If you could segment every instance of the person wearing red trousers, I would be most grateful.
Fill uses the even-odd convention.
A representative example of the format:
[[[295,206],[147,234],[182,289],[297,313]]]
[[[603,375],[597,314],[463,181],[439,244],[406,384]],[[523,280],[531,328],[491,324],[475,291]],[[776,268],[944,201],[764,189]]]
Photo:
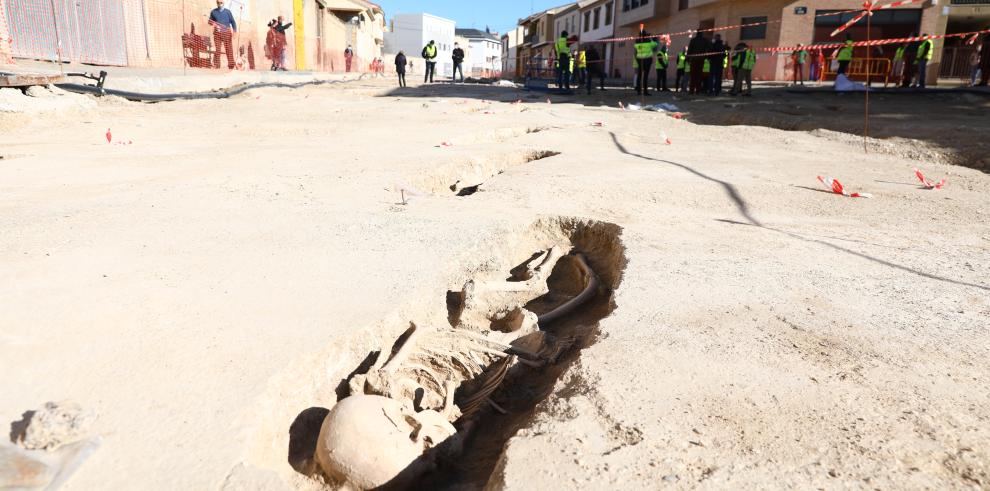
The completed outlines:
[[[224,0],[216,0],[217,8],[210,12],[209,22],[214,28],[213,36],[215,49],[214,56],[214,68],[220,68],[220,51],[222,46],[226,55],[229,69],[235,69],[234,55],[232,45],[232,34],[237,31],[236,22],[232,13],[228,9],[224,8]]]
[[[688,62],[691,68],[689,94],[697,94],[702,92],[704,77],[704,63],[706,58],[711,55],[712,45],[702,32],[697,32],[694,38],[691,39],[688,46]]]

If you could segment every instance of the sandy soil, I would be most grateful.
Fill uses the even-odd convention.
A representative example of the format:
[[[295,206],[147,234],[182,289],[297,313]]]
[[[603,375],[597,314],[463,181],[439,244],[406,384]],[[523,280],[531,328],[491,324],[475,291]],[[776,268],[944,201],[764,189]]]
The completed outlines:
[[[802,112],[800,129],[831,128],[854,107],[853,97],[762,92],[750,100],[681,100],[687,119],[614,107],[629,92],[553,101],[509,89],[468,86],[392,90],[387,81],[363,81],[330,87],[255,90],[229,100],[140,104],[113,99],[47,116],[0,120],[0,296],[4,310],[0,320],[0,421],[12,422],[49,400],[71,399],[99,414],[93,430],[104,443],[75,474],[65,489],[317,489],[319,484],[296,471],[298,440],[290,450],[290,427],[334,405],[341,382],[374,350],[393,341],[409,324],[446,323],[446,294],[475,276],[507,271],[576,223],[615,228],[620,256],[603,256],[591,265],[614,274],[614,310],[600,322],[598,340],[555,377],[551,392],[505,447],[487,485],[492,489],[789,488],[987,488],[990,474],[990,175],[947,163],[949,126],[987,125],[985,98],[965,103],[965,116],[930,111],[937,103],[887,101],[908,119],[896,124],[878,117],[876,135],[906,137],[922,118],[930,141],[874,142],[865,154],[860,138],[827,131],[789,131],[753,126],[708,126],[697,123],[731,123],[740,106],[840,105],[842,110]],[[829,175],[875,199],[852,199],[824,192],[814,176]],[[941,192],[919,189],[912,168],[950,182]],[[458,198],[448,187],[456,182],[481,185],[476,193]],[[476,476],[447,483],[476,490],[487,484]],[[107,144],[106,129],[132,145]],[[419,194],[403,206],[399,190]]]

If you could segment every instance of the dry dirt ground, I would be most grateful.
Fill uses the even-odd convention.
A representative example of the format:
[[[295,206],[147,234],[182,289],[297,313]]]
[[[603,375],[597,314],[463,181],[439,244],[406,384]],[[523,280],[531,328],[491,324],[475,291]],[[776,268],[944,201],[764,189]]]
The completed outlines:
[[[48,401],[71,399],[99,414],[91,432],[104,440],[64,489],[317,489],[319,484],[300,473],[312,448],[312,422],[335,404],[341,382],[380,346],[387,345],[409,326],[446,323],[447,293],[471,278],[508,272],[550,241],[568,239],[589,249],[593,266],[616,286],[608,316],[598,322],[596,340],[557,374],[533,413],[505,415],[522,426],[508,442],[492,442],[479,471],[451,470],[443,485],[459,489],[852,488],[965,489],[990,486],[990,174],[950,163],[954,144],[985,145],[987,98],[956,94],[952,106],[913,96],[876,97],[875,135],[903,138],[871,142],[866,154],[859,138],[818,128],[845,130],[859,115],[855,96],[759,91],[753,99],[677,99],[687,119],[615,107],[629,92],[550,100],[505,87],[433,86],[394,91],[386,80],[326,87],[255,90],[229,100],[138,104],[111,98],[56,113],[0,114],[0,388],[0,420],[6,424]],[[815,176],[831,176],[874,199],[853,199],[825,192]],[[949,182],[940,192],[920,189],[912,168]],[[701,123],[764,123],[774,118],[802,131]],[[612,248],[595,256],[595,243],[574,230],[591,230]],[[481,184],[473,195],[456,196],[448,186]],[[915,133],[931,137],[923,142],[902,140]],[[495,415],[485,424],[505,426]]]

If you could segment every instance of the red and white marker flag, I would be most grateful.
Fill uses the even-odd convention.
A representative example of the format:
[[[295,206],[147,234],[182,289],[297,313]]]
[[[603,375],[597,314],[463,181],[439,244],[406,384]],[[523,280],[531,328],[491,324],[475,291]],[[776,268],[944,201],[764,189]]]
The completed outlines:
[[[849,197],[856,198],[872,198],[873,196],[867,193],[850,193],[846,192],[842,184],[838,181],[830,177],[817,176],[817,179],[824,185],[829,188],[834,194],[838,194]]]
[[[454,145],[449,141],[444,141],[437,147],[451,147]]]
[[[621,110],[626,110],[626,106],[624,105],[622,101],[618,101],[618,104]]]
[[[108,127],[108,129],[105,135],[107,142],[110,143],[112,142],[112,136],[111,131]]]
[[[548,104],[552,104],[551,98],[548,97],[546,100],[547,105]]]
[[[591,126],[596,127],[602,127],[604,126],[604,122],[598,121],[596,121],[591,123]]]
[[[924,175],[919,169],[915,168],[915,174],[924,187],[925,189],[934,190],[942,189],[946,183],[946,179],[944,178],[940,181],[936,183],[929,180]]]
[[[668,136],[661,128],[661,135],[665,144],[667,145],[671,145],[672,143],[671,139]]]

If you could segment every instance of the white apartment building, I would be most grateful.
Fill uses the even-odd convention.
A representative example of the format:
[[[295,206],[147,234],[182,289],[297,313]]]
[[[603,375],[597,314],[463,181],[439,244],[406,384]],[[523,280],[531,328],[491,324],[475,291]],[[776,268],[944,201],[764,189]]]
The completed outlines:
[[[555,9],[553,36],[552,41],[556,41],[562,31],[567,31],[569,36],[577,36],[580,28],[580,14],[577,1],[574,3],[565,5]]]
[[[525,29],[521,26],[517,26],[509,31],[501,37],[502,78],[511,79],[522,75],[519,61],[521,54],[518,47],[525,42]]]
[[[610,76],[614,75],[612,67],[614,43],[592,43],[597,40],[613,38],[615,33],[616,16],[618,0],[586,0],[579,3],[579,10],[581,21],[580,34],[580,42],[584,50],[592,46],[605,62],[605,71]]]
[[[385,33],[385,52],[392,54],[404,51],[407,56],[419,58],[422,51],[429,41],[433,40],[437,47],[437,77],[450,77],[453,73],[452,53],[455,35],[455,21],[443,18],[426,13],[413,13],[409,14],[396,14],[391,20],[391,32]]]
[[[464,67],[466,74],[476,77],[491,77],[498,76],[502,69],[502,46],[497,36],[489,32],[475,29],[456,29],[457,37],[465,39],[467,46],[461,46],[465,51]]]

